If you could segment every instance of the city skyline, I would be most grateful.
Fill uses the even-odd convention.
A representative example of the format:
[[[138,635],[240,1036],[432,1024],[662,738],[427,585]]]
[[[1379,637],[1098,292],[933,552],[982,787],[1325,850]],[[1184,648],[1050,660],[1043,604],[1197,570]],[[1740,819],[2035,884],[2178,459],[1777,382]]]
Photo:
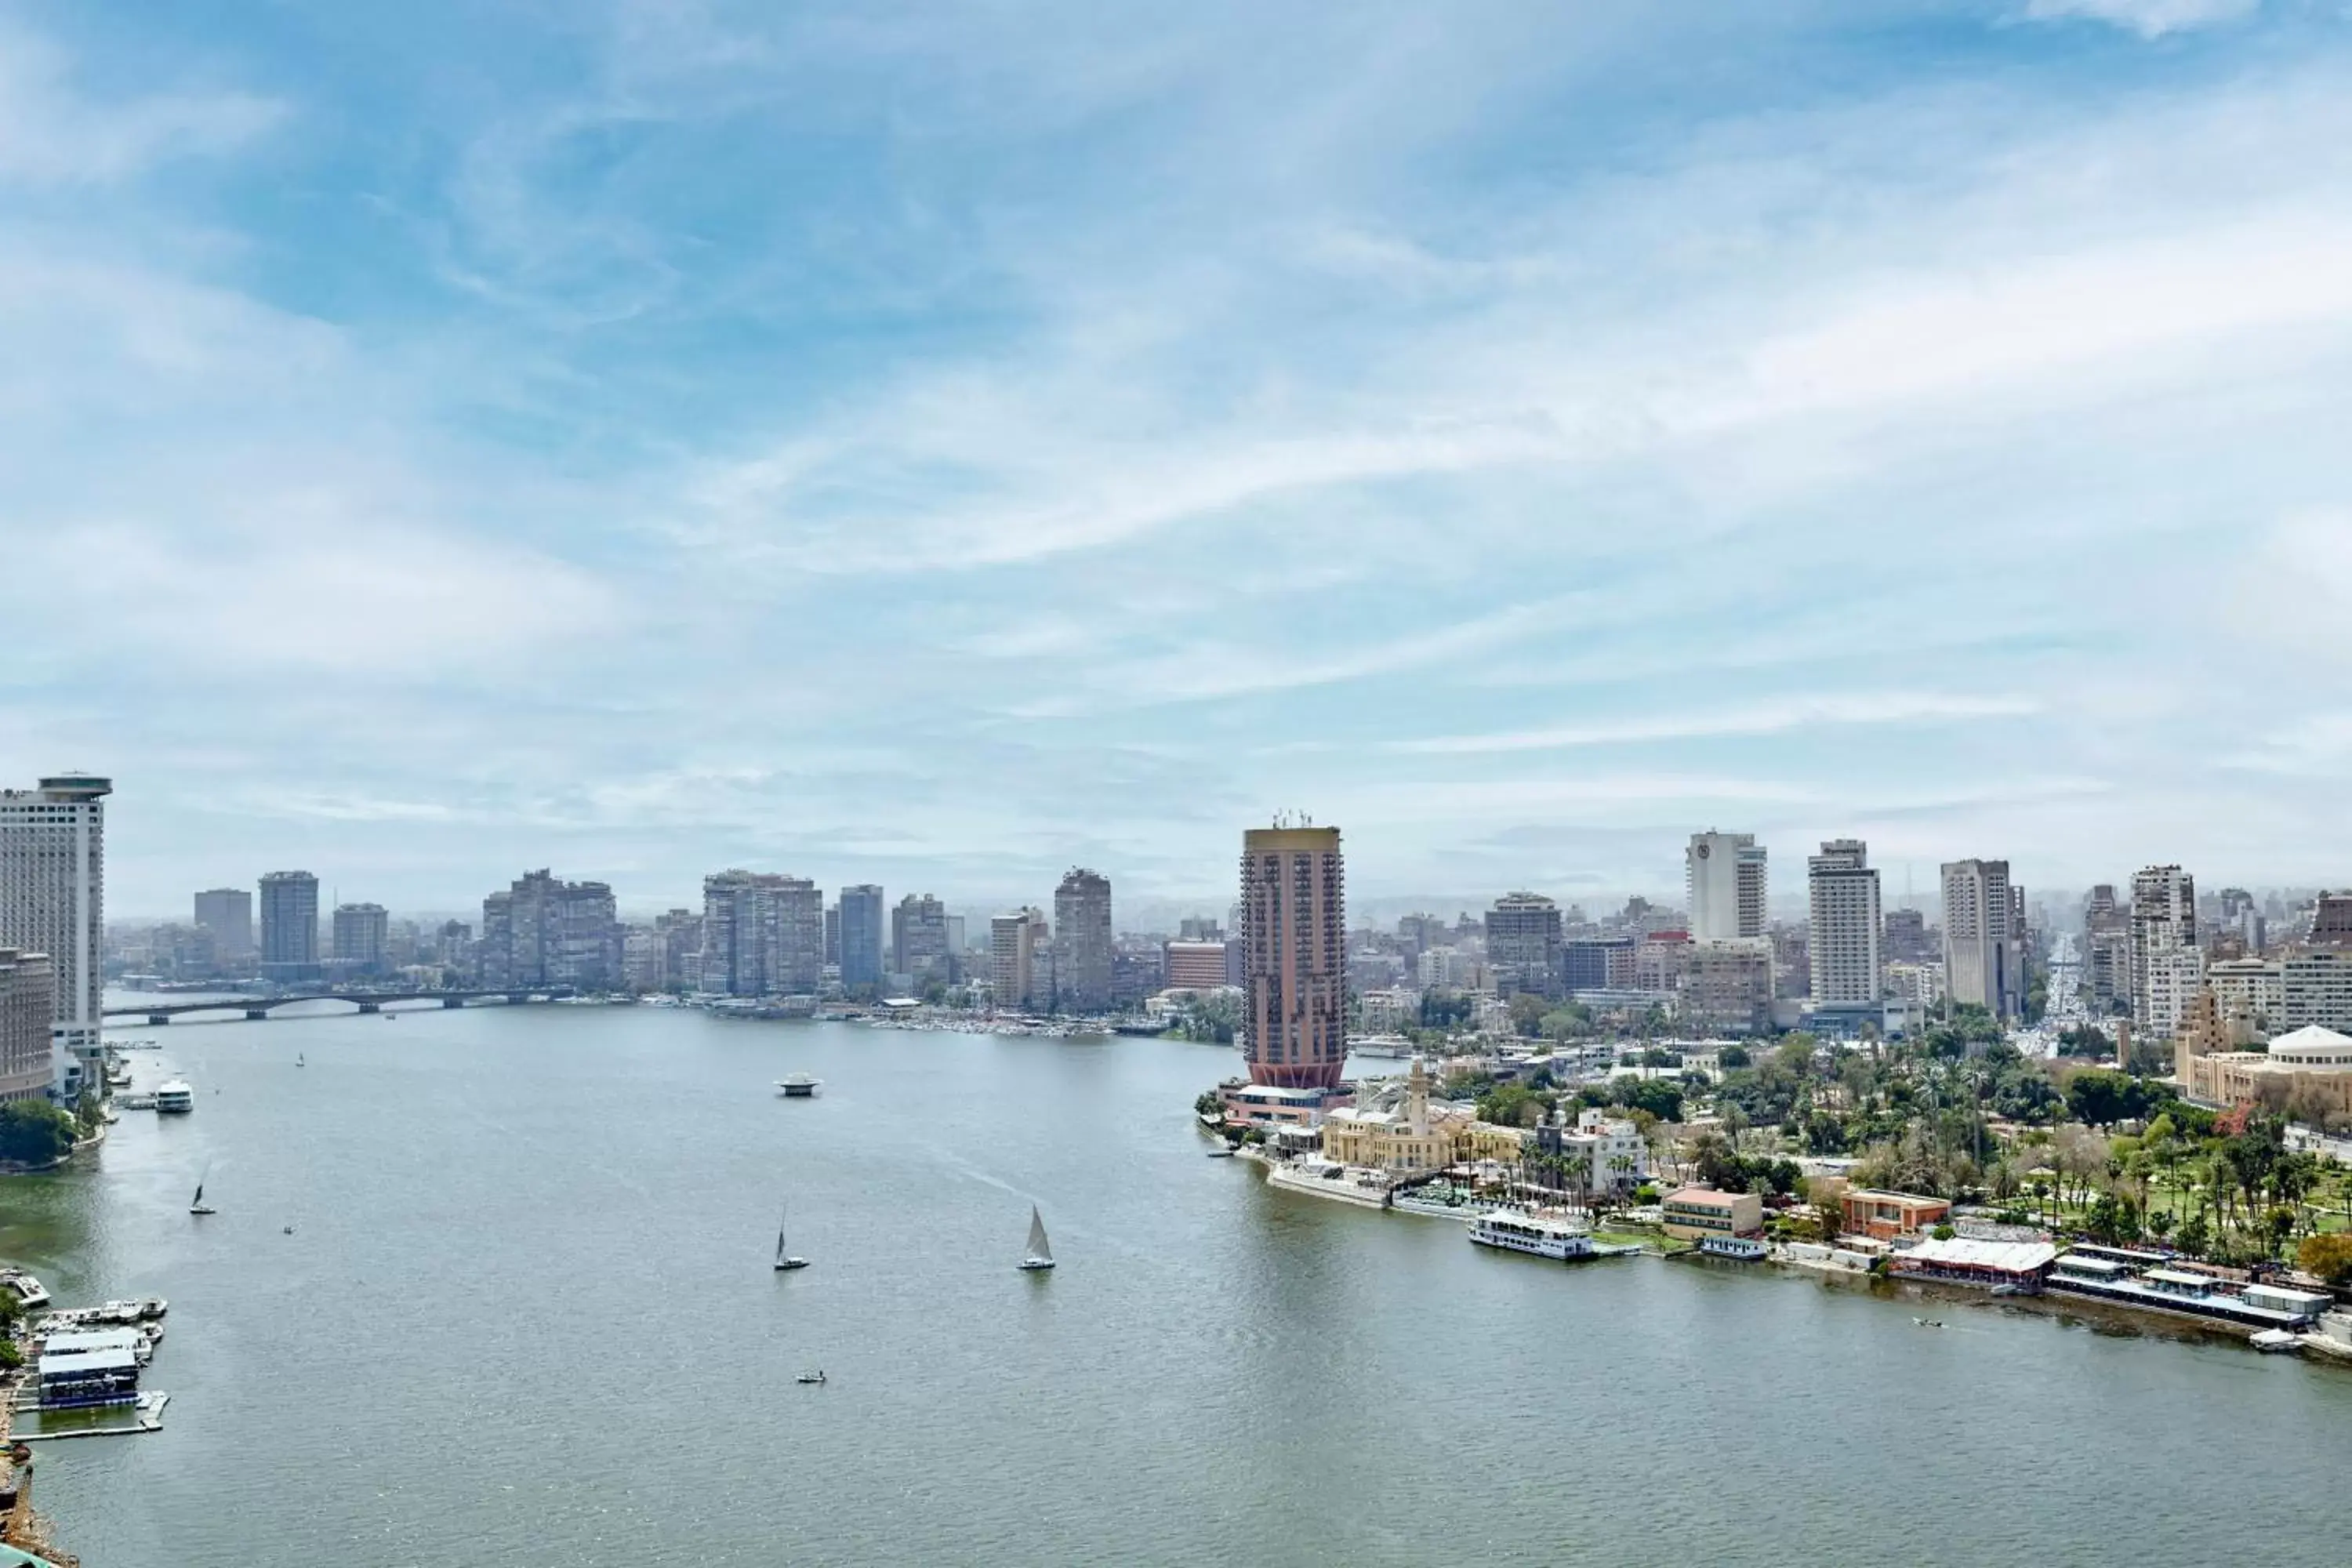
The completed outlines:
[[[1043,896],[1068,865],[1102,866],[1138,897],[1209,889],[1232,825],[1300,802],[1350,827],[1359,896],[1478,888],[1674,889],[1693,825],[1738,822],[1793,868],[1804,845],[1857,836],[1889,873],[1998,852],[2029,887],[2088,886],[2163,858],[2243,884],[2341,880],[2352,867],[2310,867],[2352,739],[2342,648],[2312,632],[2352,605],[2352,521],[2334,449],[2352,364],[2352,28],[2322,6],[2007,0],[1993,5],[1748,7],[1699,33],[1649,10],[1292,15],[1207,5],[1117,28],[1081,6],[1034,27],[848,26],[864,9],[583,8],[564,16],[425,5],[407,32],[344,11],[270,20],[94,5],[11,13],[0,212],[41,239],[0,335],[14,507],[0,614],[21,636],[0,746],[7,777],[80,766],[126,780],[118,908],[159,913],[250,868],[307,863],[349,895],[415,908],[542,864],[670,900],[729,864],[996,899]],[[749,649],[803,649],[773,681],[740,679]]]

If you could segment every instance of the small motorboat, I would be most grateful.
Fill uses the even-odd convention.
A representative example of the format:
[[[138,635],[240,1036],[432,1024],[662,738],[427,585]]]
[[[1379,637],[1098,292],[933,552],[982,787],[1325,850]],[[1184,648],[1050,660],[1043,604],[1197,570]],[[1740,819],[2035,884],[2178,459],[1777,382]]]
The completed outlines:
[[[1945,1325],[1940,1321],[1926,1319],[1915,1316],[1913,1320],[1915,1325],[1926,1328],[1939,1329]]]
[[[2254,1332],[2250,1339],[2250,1343],[2259,1353],[2297,1353],[2302,1348],[2302,1342],[2295,1334],[2278,1329],[2269,1329]]]
[[[1231,1146],[1221,1146],[1208,1152],[1207,1157],[1222,1159],[1234,1157],[1236,1152]]]
[[[796,1384],[820,1385],[827,1383],[826,1375],[821,1369],[800,1373],[795,1378]]]
[[[291,1236],[295,1234],[295,1227],[290,1225],[283,1226],[283,1234],[287,1236]]]
[[[821,1080],[804,1072],[796,1072],[774,1082],[782,1098],[814,1098],[821,1086]]]

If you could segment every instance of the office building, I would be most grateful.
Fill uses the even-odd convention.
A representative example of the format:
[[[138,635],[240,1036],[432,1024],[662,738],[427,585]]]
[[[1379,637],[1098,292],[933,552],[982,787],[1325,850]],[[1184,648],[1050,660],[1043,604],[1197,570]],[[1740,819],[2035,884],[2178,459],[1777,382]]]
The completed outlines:
[[[2201,959],[2196,940],[2194,879],[2177,864],[2145,868],[2134,877],[2129,914],[2130,997],[2135,1026],[2153,1038],[2169,1038],[2185,1004],[2201,979]]]
[[[1769,939],[1762,937],[1693,942],[1681,945],[1678,981],[1680,1022],[1687,1032],[1703,1036],[1739,1036],[1763,1033],[1769,1028],[1773,984],[1773,962]]]
[[[838,909],[840,978],[845,988],[856,993],[880,987],[885,971],[884,931],[885,925],[884,890],[878,885],[864,884],[842,888],[839,894]]]
[[[1569,992],[1625,989],[1634,985],[1637,963],[1638,938],[1629,936],[1582,938],[1562,942],[1563,984]]]
[[[1980,1005],[2004,1023],[2022,1018],[2024,1003],[2023,956],[2016,938],[2016,906],[2006,861],[1969,859],[1942,865],[1945,994],[1956,1005]]]
[[[90,1083],[98,1080],[102,1062],[102,967],[104,928],[104,797],[112,791],[110,780],[77,773],[41,778],[30,791],[0,791],[0,944],[47,956],[54,984],[52,1037],[53,1064],[62,1068],[68,1057]]]
[[[1228,942],[1222,940],[1177,940],[1163,944],[1162,978],[1164,987],[1171,990],[1208,991],[1232,984],[1229,975]]]
[[[609,990],[622,984],[623,936],[611,888],[604,882],[565,882],[544,868],[525,873],[506,889],[485,898],[478,956],[482,984],[488,987],[562,987],[586,991]]]
[[[2330,947],[2293,952],[2281,963],[2280,1005],[2274,1026],[2289,1031],[2315,1026],[2352,1033],[2352,950]]]
[[[1692,835],[1685,854],[1689,936],[1696,942],[1763,937],[1767,930],[1767,853],[1751,834],[1729,834],[1712,831]]]
[[[1347,1012],[1344,868],[1338,829],[1280,826],[1246,832],[1240,868],[1242,942],[1246,994],[1243,1043],[1252,1083],[1271,1087],[1327,1089],[1338,1087],[1343,1071]]]
[[[1882,991],[1881,952],[1882,916],[1878,872],[1867,865],[1866,845],[1858,839],[1826,840],[1808,863],[1811,913],[1807,945],[1814,1007],[1856,1007],[1878,1004]]]
[[[733,868],[707,876],[704,882],[703,943],[699,986],[704,992],[741,996],[814,994],[821,984],[824,965],[824,899],[814,882],[805,879]]]
[[[824,963],[837,970],[841,963],[841,911],[838,902],[825,907],[824,913]]]
[[[52,1035],[56,1021],[55,973],[47,955],[0,945],[0,1101],[45,1097],[58,1086]]]
[[[331,916],[331,957],[338,972],[373,976],[386,972],[389,937],[388,913],[382,905],[372,903],[339,904]]]
[[[2305,945],[2315,948],[2352,950],[2352,893],[2333,893],[2323,891],[2315,899],[2311,927],[2305,939]],[[2260,917],[2250,909],[2246,912],[2253,917],[2251,929],[2260,931]]]
[[[2129,1008],[2132,994],[2130,949],[2131,925],[2128,910],[2118,902],[2113,885],[2102,884],[2093,888],[2085,907],[2084,982],[2091,992],[2090,1005],[2094,1015],[2104,1016]]]
[[[945,984],[954,978],[956,956],[961,952],[961,931],[950,932],[950,921],[940,900],[929,894],[904,895],[893,910],[891,939],[893,973],[903,974],[919,986],[927,983]]]
[[[310,872],[296,870],[273,872],[262,876],[259,886],[260,963],[263,978],[281,983],[317,979],[320,972],[318,879]]]
[[[1096,1013],[1107,1009],[1112,1002],[1113,927],[1110,883],[1100,873],[1083,868],[1071,869],[1062,879],[1055,894],[1054,927],[1055,1000],[1062,1010]]]
[[[1523,994],[1549,998],[1562,993],[1562,929],[1559,910],[1553,900],[1532,892],[1515,891],[1496,900],[1485,917],[1484,927],[1488,966],[1498,994]]]
[[[254,953],[253,896],[247,889],[223,888],[196,892],[194,899],[194,924],[213,932],[216,962],[225,966],[237,966],[250,962]]]
[[[1929,929],[1924,913],[1916,909],[1901,908],[1887,910],[1885,915],[1881,954],[1885,963],[1930,963],[1941,964],[1943,961],[1939,934]]]
[[[994,1005],[1001,1008],[1025,1009],[1045,1000],[1038,979],[1040,951],[1047,940],[1048,928],[1043,912],[1031,907],[991,918],[991,982]]]

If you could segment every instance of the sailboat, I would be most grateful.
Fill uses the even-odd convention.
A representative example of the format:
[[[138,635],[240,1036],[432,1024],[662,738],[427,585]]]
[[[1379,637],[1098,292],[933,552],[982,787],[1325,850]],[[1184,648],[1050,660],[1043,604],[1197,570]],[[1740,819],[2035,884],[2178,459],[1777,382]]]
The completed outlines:
[[[204,1202],[205,1177],[202,1175],[193,1196],[189,1211],[192,1215],[206,1215],[215,1214],[217,1210]],[[208,1166],[205,1174],[208,1175]]]
[[[306,1065],[304,1058],[302,1053],[298,1052],[297,1065],[299,1068]]]
[[[1055,1266],[1041,1215],[1034,1203],[1025,1255],[1019,1267],[1024,1271],[1040,1272],[1052,1270]]]
[[[775,1258],[773,1267],[776,1271],[793,1270],[808,1267],[808,1259],[787,1253],[783,1220],[781,1213]]]

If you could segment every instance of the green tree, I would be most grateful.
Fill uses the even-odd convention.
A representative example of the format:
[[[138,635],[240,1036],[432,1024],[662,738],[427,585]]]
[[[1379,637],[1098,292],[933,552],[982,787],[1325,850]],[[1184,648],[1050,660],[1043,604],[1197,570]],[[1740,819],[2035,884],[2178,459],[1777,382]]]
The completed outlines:
[[[27,1165],[46,1165],[70,1152],[76,1138],[76,1125],[72,1118],[57,1106],[42,1100],[20,1100],[0,1104],[0,1160]]]

